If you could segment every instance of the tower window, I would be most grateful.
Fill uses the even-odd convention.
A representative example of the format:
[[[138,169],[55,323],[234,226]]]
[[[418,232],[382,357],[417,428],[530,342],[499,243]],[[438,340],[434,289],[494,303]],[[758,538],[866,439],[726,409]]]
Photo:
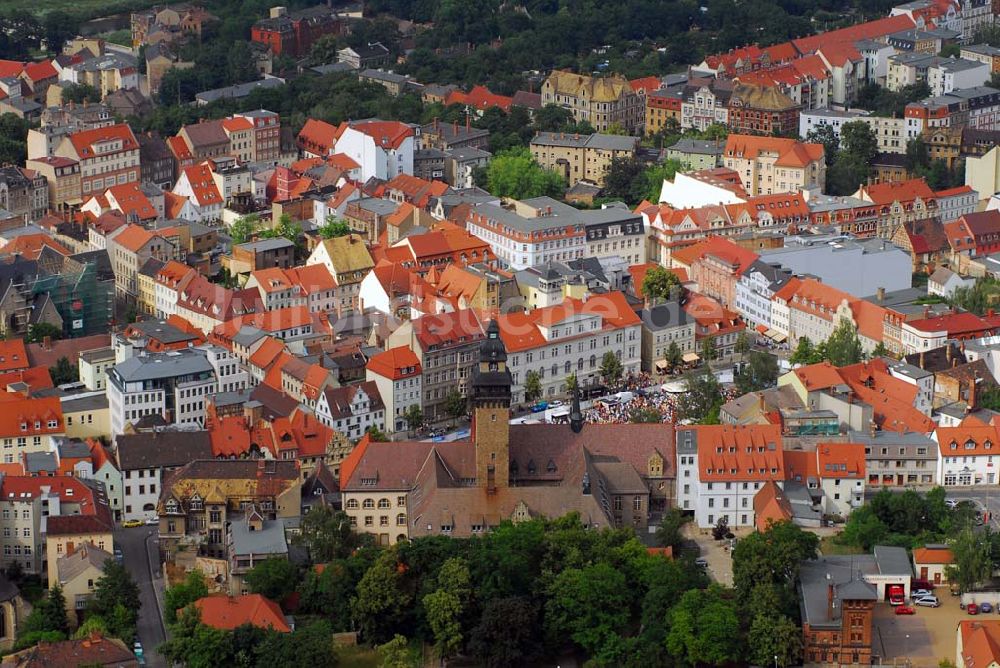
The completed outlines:
[[[497,417],[496,414],[491,414],[491,420],[492,422],[496,422]]]

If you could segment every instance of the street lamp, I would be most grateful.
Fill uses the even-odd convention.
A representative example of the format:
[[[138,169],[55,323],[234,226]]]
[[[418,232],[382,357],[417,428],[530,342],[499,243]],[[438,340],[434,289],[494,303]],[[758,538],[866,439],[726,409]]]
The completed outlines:
[[[778,664],[778,656],[776,655],[774,655],[773,659],[774,657],[775,668],[777,668]]]

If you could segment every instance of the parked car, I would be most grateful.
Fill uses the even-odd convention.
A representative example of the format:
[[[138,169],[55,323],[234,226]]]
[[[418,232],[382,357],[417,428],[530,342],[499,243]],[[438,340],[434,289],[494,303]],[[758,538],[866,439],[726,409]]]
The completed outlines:
[[[703,568],[703,569],[708,567],[708,563],[706,559],[702,557],[699,557],[695,559],[695,563],[698,567]]]
[[[918,605],[928,607],[939,607],[940,603],[936,596],[930,595],[932,596],[926,596],[916,599],[912,601],[914,605]]]
[[[950,583],[950,592],[952,596],[960,596],[961,592],[960,586],[956,583]]]
[[[975,603],[970,603],[966,606],[966,610],[969,615],[978,615],[980,611],[979,606]]]
[[[895,615],[911,615],[915,614],[915,608],[906,605],[902,605],[895,608]]]
[[[155,516],[148,518],[145,520],[145,524],[148,525],[153,525],[158,526],[159,524],[159,520],[158,516]]]
[[[548,407],[548,402],[540,402],[531,406],[531,411],[535,413],[545,411]]]
[[[924,589],[916,589],[911,592],[911,598],[918,598],[926,596],[932,595],[931,591]]]
[[[121,526],[124,528],[131,528],[141,526],[143,525],[143,521],[134,519],[132,520],[126,520],[122,522]]]
[[[114,557],[117,563],[122,564],[124,559],[122,548],[115,545],[114,550]]]
[[[911,589],[916,590],[921,590],[930,591],[935,588],[935,584],[925,579],[911,579]]]
[[[989,613],[993,612],[993,606],[988,602],[984,602],[979,604],[980,611],[984,613]]]
[[[951,508],[955,508],[958,504],[959,503],[956,499],[952,499],[948,498],[950,499],[945,499],[945,503],[947,507]]]

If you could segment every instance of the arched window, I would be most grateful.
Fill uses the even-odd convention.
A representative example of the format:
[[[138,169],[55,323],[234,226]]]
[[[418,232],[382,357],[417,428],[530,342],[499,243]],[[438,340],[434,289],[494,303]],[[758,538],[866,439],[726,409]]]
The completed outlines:
[[[405,526],[407,522],[405,513],[399,513],[396,517],[396,526]]]
[[[359,504],[358,503],[357,499],[352,498],[347,501],[346,506],[349,509],[357,509]]]
[[[378,508],[381,509],[387,509],[390,507],[390,503],[388,499],[383,498],[378,501]]]
[[[364,509],[370,509],[374,508],[374,500],[370,499],[365,499],[362,504]]]
[[[569,373],[571,372],[572,366],[570,361],[566,361],[564,365],[564,372],[568,374]]]

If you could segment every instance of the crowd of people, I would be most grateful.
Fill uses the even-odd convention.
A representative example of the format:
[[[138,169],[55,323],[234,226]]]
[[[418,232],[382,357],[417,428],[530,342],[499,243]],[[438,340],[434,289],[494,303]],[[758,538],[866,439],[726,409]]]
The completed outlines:
[[[587,423],[608,424],[615,424],[628,423],[634,421],[634,415],[639,412],[654,412],[659,415],[661,422],[671,422],[676,412],[677,395],[672,394],[659,390],[646,390],[642,394],[636,393],[631,400],[608,403],[604,401],[598,401],[589,409],[585,413],[585,419]]]

